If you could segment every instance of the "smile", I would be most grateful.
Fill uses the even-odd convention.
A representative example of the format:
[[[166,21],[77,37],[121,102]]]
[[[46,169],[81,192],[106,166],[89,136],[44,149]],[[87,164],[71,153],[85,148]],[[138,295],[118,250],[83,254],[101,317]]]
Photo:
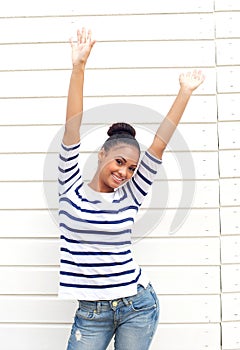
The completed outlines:
[[[126,179],[122,178],[121,178],[116,175],[112,173],[112,176],[115,182],[120,183],[124,181]]]

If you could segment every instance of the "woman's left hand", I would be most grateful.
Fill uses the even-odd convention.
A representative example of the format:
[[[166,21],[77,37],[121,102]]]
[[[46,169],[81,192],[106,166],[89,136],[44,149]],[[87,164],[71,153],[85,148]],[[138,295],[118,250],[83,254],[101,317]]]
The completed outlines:
[[[185,73],[182,73],[179,77],[180,86],[185,90],[192,92],[197,88],[204,82],[205,78],[201,70],[197,70],[195,69],[194,71]]]

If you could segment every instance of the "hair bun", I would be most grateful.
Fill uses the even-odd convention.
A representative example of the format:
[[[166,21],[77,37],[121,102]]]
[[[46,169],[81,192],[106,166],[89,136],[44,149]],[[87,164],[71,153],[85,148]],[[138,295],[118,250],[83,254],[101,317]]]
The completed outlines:
[[[122,122],[118,123],[115,123],[111,125],[107,133],[109,137],[110,137],[121,134],[127,134],[133,137],[134,138],[136,134],[136,132],[134,128],[129,124]]]

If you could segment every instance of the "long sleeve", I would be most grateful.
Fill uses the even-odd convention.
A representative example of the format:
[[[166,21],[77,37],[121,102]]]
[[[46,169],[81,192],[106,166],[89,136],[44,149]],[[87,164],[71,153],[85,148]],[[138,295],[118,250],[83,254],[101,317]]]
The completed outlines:
[[[59,155],[59,159],[58,174],[59,174],[58,181],[59,196],[60,196],[68,192],[71,187],[78,181],[81,179],[81,175],[78,162],[79,155],[80,143],[75,144],[68,146],[62,143]]]
[[[148,151],[146,151],[141,161],[140,162],[139,166],[131,180],[126,183],[126,186],[135,203],[139,206],[141,205],[151,186],[157,174],[159,167],[162,162],[161,160],[153,155]]]

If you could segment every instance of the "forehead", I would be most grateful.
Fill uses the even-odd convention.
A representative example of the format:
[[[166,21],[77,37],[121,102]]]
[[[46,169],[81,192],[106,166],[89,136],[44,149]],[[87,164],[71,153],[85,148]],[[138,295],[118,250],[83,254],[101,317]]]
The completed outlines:
[[[137,148],[133,146],[124,144],[118,144],[120,145],[113,146],[108,152],[108,156],[113,157],[120,156],[124,158],[125,160],[129,161],[133,161],[136,163],[138,162],[140,154]]]

